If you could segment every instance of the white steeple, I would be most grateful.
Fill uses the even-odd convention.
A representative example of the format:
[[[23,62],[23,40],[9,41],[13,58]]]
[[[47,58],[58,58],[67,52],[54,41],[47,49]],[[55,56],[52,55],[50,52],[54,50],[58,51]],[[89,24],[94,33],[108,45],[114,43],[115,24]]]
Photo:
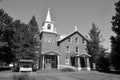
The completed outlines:
[[[50,12],[50,8],[48,8],[47,17],[46,15],[46,20],[45,21],[49,22],[53,22],[51,20]]]
[[[46,15],[46,20],[44,21],[42,27],[43,25],[42,30],[42,31],[49,32],[51,32],[56,33],[56,29],[54,27],[54,23],[51,19],[50,10],[50,8],[48,8],[47,17]]]

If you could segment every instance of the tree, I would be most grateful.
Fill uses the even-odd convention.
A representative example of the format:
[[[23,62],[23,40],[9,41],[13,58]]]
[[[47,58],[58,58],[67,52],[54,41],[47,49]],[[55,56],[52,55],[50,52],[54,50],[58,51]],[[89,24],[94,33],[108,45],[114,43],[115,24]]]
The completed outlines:
[[[13,21],[12,23],[13,18],[12,18],[2,9],[0,9],[0,61],[3,63],[7,63],[8,64],[12,62],[14,60],[15,56],[11,48],[12,44],[13,34],[14,34],[13,25]]]
[[[100,71],[105,71],[105,72],[109,71],[110,62],[109,58],[110,59],[109,57],[110,53],[108,53],[103,50],[102,50],[100,54],[98,55],[97,64],[97,70]]]
[[[102,52],[103,54],[106,49],[101,46],[101,43],[105,40],[102,38],[102,34],[101,36],[100,33],[99,27],[98,29],[94,23],[92,25],[92,29],[90,29],[89,36],[88,38],[87,36],[88,40],[87,46],[88,54],[92,55],[91,56],[90,60],[91,62],[91,67],[93,67],[92,63],[96,63],[95,64],[97,68],[98,64],[99,54],[100,56]]]
[[[38,24],[34,15],[33,15],[29,23],[30,30],[33,34],[34,36],[38,31],[39,33]]]
[[[39,34],[40,34],[38,24],[34,15],[33,15],[29,23],[29,31],[30,29],[31,37],[32,37],[34,41],[33,48],[34,54],[36,54],[36,59],[34,60],[36,65],[38,65],[36,64],[40,65],[40,53],[39,55],[40,51],[40,47],[39,40],[40,39]],[[41,67],[39,66],[38,66],[39,68]]]
[[[115,3],[115,8],[116,12],[115,16],[112,17],[112,23],[111,21],[112,25],[112,30],[116,35],[115,36],[111,36],[111,44],[112,42],[111,47],[111,62],[113,66],[116,70],[120,71],[120,64],[119,66],[120,62],[120,0],[119,1]]]
[[[16,20],[15,22],[14,20],[14,25],[15,27],[14,32],[15,30],[14,38],[14,42],[13,40],[14,46],[13,47],[14,51],[16,54],[16,60],[23,59],[34,59],[34,55],[35,57],[33,46],[35,42],[33,37],[32,37],[30,32],[29,29],[29,25],[25,24],[26,23],[21,23],[20,20]]]

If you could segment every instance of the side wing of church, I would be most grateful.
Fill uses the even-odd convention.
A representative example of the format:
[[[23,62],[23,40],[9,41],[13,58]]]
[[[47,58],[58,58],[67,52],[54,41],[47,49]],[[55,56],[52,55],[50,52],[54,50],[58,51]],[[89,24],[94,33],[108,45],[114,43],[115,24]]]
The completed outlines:
[[[59,69],[65,67],[73,67],[79,70],[86,69],[86,70],[90,70],[90,66],[89,57],[91,57],[88,53],[87,55],[86,46],[87,40],[77,29],[77,27],[75,27],[75,31],[66,36],[63,37],[65,38],[61,38],[62,35],[58,34],[54,26],[54,22],[51,20],[50,9],[48,9],[46,20],[43,22],[42,29],[40,32],[40,52],[41,50],[40,55],[40,69]]]

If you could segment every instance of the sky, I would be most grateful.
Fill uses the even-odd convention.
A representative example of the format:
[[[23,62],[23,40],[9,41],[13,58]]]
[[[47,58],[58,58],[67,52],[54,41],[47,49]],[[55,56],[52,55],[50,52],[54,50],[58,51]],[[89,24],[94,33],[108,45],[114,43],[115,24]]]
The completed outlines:
[[[3,8],[10,16],[14,18],[14,20],[18,19],[25,23],[28,23],[34,14],[39,25],[39,27],[42,27],[42,24],[46,17],[47,13],[47,9],[50,8],[50,11],[52,19],[55,23],[55,28],[56,28],[58,33],[65,34],[69,34],[73,32],[76,25],[77,27],[78,25],[78,31],[84,36],[88,35],[89,31],[92,27],[92,23],[94,22],[101,31],[101,34],[105,40],[102,44],[106,49],[107,47],[109,52],[111,48],[110,39],[110,37],[115,34],[111,31],[112,23],[111,25],[112,17],[115,13],[115,9],[114,2],[116,0],[1,0],[0,4],[0,8]]]

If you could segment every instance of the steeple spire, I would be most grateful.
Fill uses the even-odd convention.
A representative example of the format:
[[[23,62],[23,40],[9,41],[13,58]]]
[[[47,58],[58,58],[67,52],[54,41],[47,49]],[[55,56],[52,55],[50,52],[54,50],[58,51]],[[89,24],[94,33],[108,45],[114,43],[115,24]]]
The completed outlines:
[[[50,8],[48,8],[47,17],[46,15],[46,20],[44,21],[42,27],[43,25],[42,31],[51,32],[56,33],[56,31],[54,27],[54,23],[51,19],[50,10]]]
[[[46,20],[45,21],[49,22],[53,22],[51,20],[50,9],[51,8],[48,8],[47,17],[46,15]]]

